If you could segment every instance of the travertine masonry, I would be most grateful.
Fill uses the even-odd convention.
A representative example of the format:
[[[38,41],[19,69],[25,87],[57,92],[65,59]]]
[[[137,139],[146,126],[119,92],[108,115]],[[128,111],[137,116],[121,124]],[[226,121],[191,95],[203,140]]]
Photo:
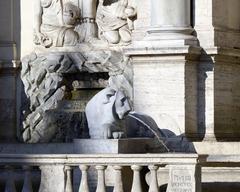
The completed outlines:
[[[164,128],[166,128],[177,134],[186,132],[189,134],[193,134],[197,132],[197,74],[197,66],[193,56],[190,60],[187,52],[183,54],[182,49],[178,49],[179,53],[170,57],[166,53],[172,49],[167,50],[163,49],[161,51],[155,52],[155,55],[148,54],[154,52],[149,51],[147,56],[142,57],[140,53],[136,51],[135,54],[130,50],[126,53],[131,55],[133,59],[134,83],[134,110],[138,112],[142,112],[149,115],[154,118],[160,128]],[[164,121],[165,122],[164,127],[162,123]]]
[[[195,29],[199,40],[202,47],[210,47],[214,46],[229,47],[233,48],[236,47],[240,47],[239,21],[240,15],[238,8],[240,6],[240,2],[237,0],[226,1],[222,0],[215,1],[213,0],[202,0],[200,1],[195,1],[195,18],[194,16]]]

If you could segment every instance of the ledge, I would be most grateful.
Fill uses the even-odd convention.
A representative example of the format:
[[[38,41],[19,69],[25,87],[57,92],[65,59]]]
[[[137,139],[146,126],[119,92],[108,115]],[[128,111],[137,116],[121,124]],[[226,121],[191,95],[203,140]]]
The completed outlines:
[[[173,165],[193,165],[197,164],[198,160],[198,155],[194,154],[174,154],[168,153],[166,154],[105,154],[87,155],[71,154],[43,155],[45,154],[40,155],[18,154],[19,155],[11,154],[0,154],[0,164],[17,164],[21,165],[28,164],[33,165],[56,164],[64,164],[76,166],[80,164],[95,165],[123,165],[127,166],[132,165]]]
[[[240,57],[240,49],[236,48],[232,48],[216,47],[206,47],[202,49],[202,53],[203,55],[205,51],[205,54],[212,55],[223,55],[235,57]]]
[[[193,144],[197,153],[200,155],[206,155],[204,154],[213,155],[239,155],[240,158],[240,142],[226,142],[208,141],[204,141],[202,142],[193,142]]]
[[[3,69],[12,70],[16,70],[21,68],[21,62],[20,60],[6,61],[2,60],[1,62],[0,60],[0,70],[5,70]]]
[[[153,42],[146,42],[148,43],[140,44],[142,43],[134,44],[131,46],[124,48],[124,54],[128,56],[140,56],[159,55],[184,55],[191,54],[200,55],[201,51],[201,48],[196,46],[191,46],[187,45],[183,46],[156,46],[151,43]]]

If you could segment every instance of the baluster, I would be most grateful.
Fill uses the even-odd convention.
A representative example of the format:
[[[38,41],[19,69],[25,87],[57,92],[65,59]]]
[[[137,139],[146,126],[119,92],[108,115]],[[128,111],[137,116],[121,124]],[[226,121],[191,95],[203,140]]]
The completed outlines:
[[[131,165],[131,169],[132,169],[134,174],[133,175],[133,180],[131,192],[142,192],[142,189],[140,175],[140,171],[142,168],[142,167],[137,165],[133,165],[132,167]]]
[[[96,168],[98,175],[98,180],[96,192],[106,192],[105,181],[105,172],[104,172],[106,168],[105,166],[99,165],[100,166],[96,166]]]
[[[147,168],[149,168],[151,175],[151,179],[149,188],[149,192],[157,192],[159,191],[158,186],[157,176],[157,172],[158,166],[152,165],[151,165]]]
[[[23,166],[23,169],[25,173],[24,174],[24,184],[22,190],[22,192],[33,192],[32,186],[31,175],[31,167],[29,166]]]
[[[122,174],[121,169],[122,171],[122,166],[113,166],[113,167],[115,171],[115,179],[114,188],[113,192],[121,192],[125,191],[123,189],[122,177]]]
[[[71,173],[72,169],[70,166],[66,166],[64,167],[66,174],[65,172],[66,175],[65,192],[73,192],[72,181],[72,171]]]
[[[81,171],[82,174],[81,181],[79,189],[79,192],[89,192],[88,181],[87,175],[87,171],[89,167],[90,166],[84,165],[80,165],[79,167]]]
[[[16,192],[16,190],[13,174],[13,167],[9,166],[6,166],[7,172],[7,179],[5,188],[5,192]]]

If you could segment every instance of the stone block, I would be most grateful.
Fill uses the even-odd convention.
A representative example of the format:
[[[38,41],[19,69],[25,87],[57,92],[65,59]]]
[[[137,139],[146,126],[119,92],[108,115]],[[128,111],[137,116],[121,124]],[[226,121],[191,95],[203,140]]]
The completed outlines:
[[[18,143],[16,144],[0,144],[0,153],[3,154],[73,154],[74,152],[74,148],[72,143],[52,143],[46,144],[48,143],[34,144],[26,144]]]
[[[239,128],[240,126],[239,116],[240,114],[239,105],[239,101],[240,93],[238,88],[240,84],[239,72],[240,72],[239,62],[239,58],[240,52],[236,49],[223,49],[213,48],[211,49],[206,49],[204,53],[201,58],[198,69],[198,121],[199,133],[202,134],[205,140],[239,140],[240,134]]]
[[[0,99],[0,131],[1,129],[0,135],[0,139],[6,141],[14,141],[16,138],[16,118],[15,105],[15,101],[12,99]]]
[[[15,99],[15,78],[14,76],[6,75],[4,76],[0,76],[0,99]]]
[[[65,180],[64,165],[42,165],[41,167],[40,165],[41,173],[41,181],[40,185],[39,192],[49,192],[64,191],[65,184]]]
[[[0,140],[3,144],[3,142],[9,143],[13,142],[13,143],[17,142],[16,136],[17,138],[16,131],[16,125],[14,121],[9,121],[11,122],[0,122],[0,131],[1,129],[0,136]]]
[[[75,153],[86,154],[92,154],[105,153],[109,154],[128,153],[144,153],[148,152],[148,150],[153,144],[153,139],[149,138],[131,138],[127,139],[75,139],[74,142],[74,149]]]
[[[228,1],[221,0],[217,1],[213,0],[202,0],[200,1],[195,1],[195,27],[194,27],[197,33],[198,38],[202,47],[206,47],[205,48],[213,46],[221,47],[231,47],[231,48],[240,46],[239,35],[240,37],[239,28],[239,24],[240,14],[238,10],[240,3],[238,0],[234,0]]]
[[[4,60],[5,62],[10,63],[13,61],[11,60],[16,60],[17,58],[17,54],[16,56],[17,50],[17,48],[15,43],[11,42],[0,42],[0,58]]]
[[[214,132],[217,139],[223,139],[228,138],[234,140],[239,139],[240,135],[240,118],[239,120],[240,114],[240,93],[239,89],[240,83],[240,79],[239,75],[240,69],[239,60],[239,56],[235,58],[231,56],[226,56],[228,55],[222,56],[220,55],[215,57],[214,80]]]
[[[211,191],[226,192],[238,192],[239,190],[239,167],[229,167],[225,168],[221,167],[203,167],[202,170],[202,191],[207,191],[207,192]],[[164,167],[163,169],[162,167],[158,169],[158,183],[161,188],[166,186],[168,184],[169,178],[169,171],[168,167]],[[150,180],[150,174],[147,174],[146,179]]]
[[[0,111],[1,115],[0,118],[0,122],[11,122],[15,120],[15,101],[12,99],[0,99]]]
[[[169,176],[169,180],[167,190],[167,192],[201,192],[201,173],[200,168],[195,165],[170,165]]]
[[[0,40],[6,40],[11,41],[12,37],[11,36],[11,27],[12,27],[10,23],[11,23],[12,16],[11,9],[12,8],[11,5],[12,1],[1,1],[0,4],[0,8],[4,7],[4,9],[2,9],[1,8],[0,14],[0,23],[1,29],[0,36]]]
[[[153,118],[160,128],[168,129],[176,134],[183,133],[193,134],[197,132],[197,64],[195,60],[199,50],[200,49],[192,49],[186,46],[187,47],[172,47],[155,49],[153,48],[146,49],[142,48],[129,49],[125,52],[132,57],[133,66],[134,102],[134,110],[137,112],[141,112],[147,114]],[[163,120],[166,123],[164,128],[162,124]]]

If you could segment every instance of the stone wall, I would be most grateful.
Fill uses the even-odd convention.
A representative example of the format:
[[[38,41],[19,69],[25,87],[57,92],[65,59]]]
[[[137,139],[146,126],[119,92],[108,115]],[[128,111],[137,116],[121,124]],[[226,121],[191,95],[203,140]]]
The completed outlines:
[[[1,141],[15,141],[17,133],[16,130],[16,122],[18,101],[17,97],[19,96],[17,92],[20,81],[18,77],[18,70],[20,54],[20,18],[20,1],[16,0],[11,0],[7,1],[0,1],[0,9],[1,7],[0,16],[0,24],[1,28],[0,33],[0,90],[0,131],[0,135]]]

